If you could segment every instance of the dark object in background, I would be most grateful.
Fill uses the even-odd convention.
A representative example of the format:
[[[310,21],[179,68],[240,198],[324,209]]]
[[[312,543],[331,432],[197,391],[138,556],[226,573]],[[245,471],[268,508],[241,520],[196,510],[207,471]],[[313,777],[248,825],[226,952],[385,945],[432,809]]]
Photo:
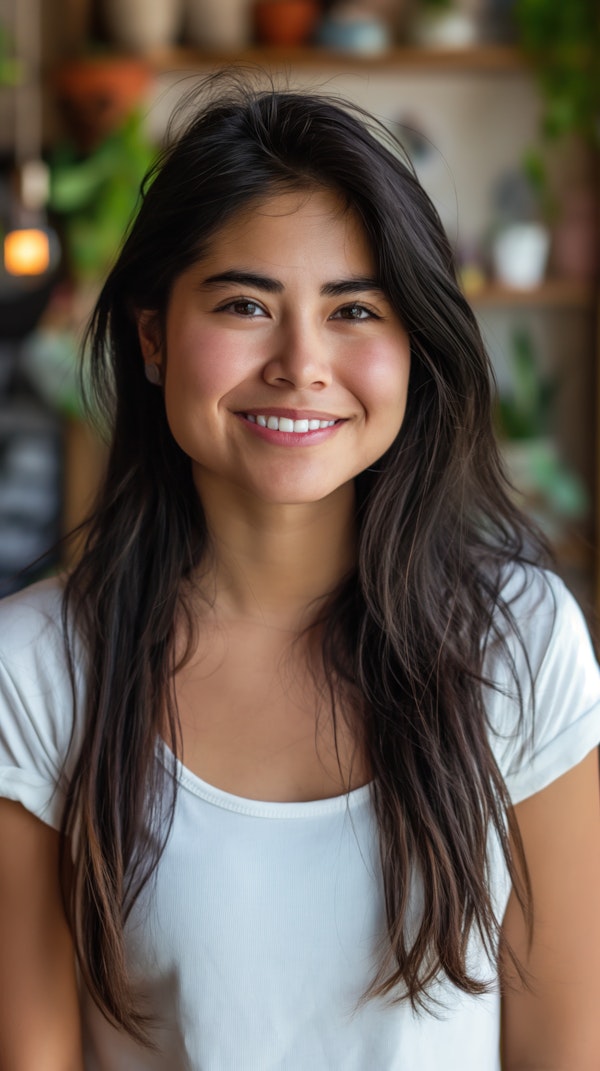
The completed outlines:
[[[34,329],[48,304],[52,290],[56,283],[56,273],[35,277],[10,277],[0,268],[0,341],[17,340],[22,339]]]
[[[62,434],[60,418],[43,405],[18,372],[18,346],[0,343],[0,597],[38,578],[55,565],[57,555],[54,549],[60,534],[61,504]]]

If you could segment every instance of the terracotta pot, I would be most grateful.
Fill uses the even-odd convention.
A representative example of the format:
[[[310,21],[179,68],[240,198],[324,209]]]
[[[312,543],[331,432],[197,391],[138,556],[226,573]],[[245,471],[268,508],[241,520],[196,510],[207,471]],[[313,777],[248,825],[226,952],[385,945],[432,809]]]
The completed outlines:
[[[115,57],[99,57],[72,61],[59,68],[54,77],[54,84],[58,101],[70,133],[81,151],[89,152],[119,126],[148,90],[152,75],[149,67],[140,60]]]
[[[257,38],[260,42],[273,45],[293,46],[305,44],[312,36],[320,14],[320,6],[317,0],[256,0],[254,8],[254,19]]]

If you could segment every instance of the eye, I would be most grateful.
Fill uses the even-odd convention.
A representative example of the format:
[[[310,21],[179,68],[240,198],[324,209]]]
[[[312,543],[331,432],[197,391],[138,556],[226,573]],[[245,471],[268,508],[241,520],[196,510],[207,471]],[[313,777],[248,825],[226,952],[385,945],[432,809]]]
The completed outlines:
[[[267,315],[266,310],[258,303],[250,299],[241,298],[237,298],[222,305],[215,311],[220,312],[229,312],[241,317],[252,318],[259,317]]]
[[[380,319],[380,316],[367,306],[355,302],[341,307],[329,318],[334,319],[340,319],[352,321],[357,321],[371,319]]]

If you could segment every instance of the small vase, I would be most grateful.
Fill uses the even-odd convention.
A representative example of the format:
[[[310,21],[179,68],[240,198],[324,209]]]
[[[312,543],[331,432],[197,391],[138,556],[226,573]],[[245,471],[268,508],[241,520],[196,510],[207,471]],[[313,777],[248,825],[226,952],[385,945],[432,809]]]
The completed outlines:
[[[104,17],[107,29],[114,43],[122,49],[137,54],[141,54],[172,45],[178,36],[183,18],[183,0],[133,0],[103,0]]]
[[[375,55],[384,51],[391,45],[391,31],[389,26],[382,18],[372,15],[366,7],[340,6],[333,9],[323,20],[319,28],[317,39],[318,44],[328,49],[360,55]]]
[[[250,0],[186,0],[186,36],[191,44],[209,50],[238,51],[249,45],[252,33]]]

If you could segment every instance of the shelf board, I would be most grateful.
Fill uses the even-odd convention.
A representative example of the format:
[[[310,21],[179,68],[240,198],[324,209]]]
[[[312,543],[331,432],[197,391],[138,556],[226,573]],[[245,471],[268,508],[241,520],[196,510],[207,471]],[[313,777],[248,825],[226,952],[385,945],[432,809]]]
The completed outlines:
[[[148,62],[157,73],[195,69],[201,67],[236,65],[267,67],[335,68],[369,70],[391,69],[398,73],[462,71],[494,72],[527,71],[527,59],[517,48],[505,45],[483,44],[467,48],[426,48],[414,46],[398,46],[370,55],[333,51],[313,46],[295,47],[253,46],[237,51],[208,51],[187,47],[179,47],[155,51],[147,56]]]
[[[593,311],[595,296],[593,284],[571,280],[549,279],[539,286],[531,289],[515,289],[496,284],[489,284],[480,289],[465,294],[473,307],[537,307],[566,309],[571,308]]]

